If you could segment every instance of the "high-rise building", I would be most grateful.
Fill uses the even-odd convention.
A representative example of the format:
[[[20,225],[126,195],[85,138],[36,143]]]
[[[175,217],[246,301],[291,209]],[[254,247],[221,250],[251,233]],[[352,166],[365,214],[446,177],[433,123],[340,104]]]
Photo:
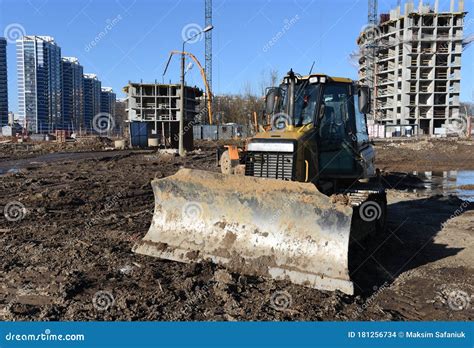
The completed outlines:
[[[78,59],[74,57],[62,57],[62,88],[63,110],[64,124],[65,128],[76,132],[85,128],[84,121],[84,97],[83,74],[83,68],[79,63]]]
[[[86,129],[93,129],[93,121],[94,117],[100,113],[101,107],[100,96],[101,98],[101,83],[95,74],[83,74],[84,98],[84,121]]]
[[[34,132],[50,132],[54,130],[63,128],[62,106],[61,83],[62,85],[61,72],[61,50],[52,37],[46,36],[24,36],[17,40],[17,56],[18,90],[19,112],[20,117],[26,120],[27,129]]]
[[[101,108],[100,112],[109,114],[114,120],[115,118],[115,111],[116,95],[111,87],[102,87],[101,90]]]
[[[460,113],[460,78],[464,17],[463,0],[459,0],[458,9],[455,11],[455,1],[451,0],[449,10],[443,11],[439,8],[439,0],[435,0],[434,7],[421,1],[416,9],[412,0],[405,2],[404,14],[399,6],[388,13],[380,15],[380,21],[376,27],[370,29],[369,35],[363,32],[358,41],[362,53],[369,45],[376,46],[375,66],[369,66],[367,55],[360,56],[359,77],[361,82],[374,86],[374,99],[373,116],[376,122],[383,124],[389,129],[401,135],[407,130],[411,134],[415,133],[432,135],[448,129],[459,121]],[[368,81],[369,71],[375,71],[373,82]]]
[[[7,73],[7,63],[6,52],[7,42],[5,38],[0,38],[0,127],[8,124],[8,94]]]

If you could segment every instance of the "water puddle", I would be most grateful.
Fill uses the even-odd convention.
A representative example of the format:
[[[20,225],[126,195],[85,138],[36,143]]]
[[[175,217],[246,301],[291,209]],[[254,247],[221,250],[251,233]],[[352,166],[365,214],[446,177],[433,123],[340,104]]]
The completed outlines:
[[[36,156],[36,157],[4,161],[0,161],[0,175],[4,175],[8,173],[18,173],[19,170],[29,167],[37,167],[43,165],[48,165],[57,162],[64,161],[83,160],[90,159],[99,160],[108,157],[130,153],[130,151],[127,150],[123,151],[108,151],[88,152],[54,153],[47,154]]]
[[[426,190],[434,194],[441,194],[445,195],[450,194],[458,196],[461,199],[474,202],[474,170],[464,170],[460,171],[446,171],[438,172],[434,171],[422,172],[413,172],[412,174],[422,180],[422,186],[420,189],[426,192]],[[413,189],[412,192],[417,192],[418,189]]]
[[[19,173],[19,169],[17,168],[11,168],[9,169],[0,169],[0,175],[8,174],[12,173],[13,174]]]

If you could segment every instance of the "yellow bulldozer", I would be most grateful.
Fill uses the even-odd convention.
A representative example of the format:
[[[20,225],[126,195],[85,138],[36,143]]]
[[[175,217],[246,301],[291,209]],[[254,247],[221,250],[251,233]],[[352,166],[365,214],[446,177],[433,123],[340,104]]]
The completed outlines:
[[[347,78],[331,77],[323,74],[297,75],[291,70],[284,78],[280,86],[268,88],[265,100],[265,112],[270,116],[271,130],[261,131],[249,140],[243,150],[230,146],[220,157],[221,173],[187,169],[182,169],[172,176],[152,181],[155,198],[155,210],[151,226],[145,237],[134,246],[134,252],[180,262],[196,262],[207,260],[223,265],[233,272],[290,281],[297,284],[324,290],[339,290],[348,294],[355,293],[349,270],[349,248],[372,234],[383,231],[386,219],[386,194],[378,179],[378,173],[374,165],[374,149],[368,138],[366,117],[371,105],[369,88]]]

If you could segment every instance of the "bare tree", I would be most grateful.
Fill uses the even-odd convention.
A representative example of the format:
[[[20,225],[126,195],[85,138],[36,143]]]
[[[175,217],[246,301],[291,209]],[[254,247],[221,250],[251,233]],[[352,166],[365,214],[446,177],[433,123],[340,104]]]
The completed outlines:
[[[262,70],[260,79],[259,83],[260,93],[262,96],[265,95],[266,88],[269,87],[273,87],[279,85],[279,74],[277,70],[275,69],[271,69],[268,71]]]

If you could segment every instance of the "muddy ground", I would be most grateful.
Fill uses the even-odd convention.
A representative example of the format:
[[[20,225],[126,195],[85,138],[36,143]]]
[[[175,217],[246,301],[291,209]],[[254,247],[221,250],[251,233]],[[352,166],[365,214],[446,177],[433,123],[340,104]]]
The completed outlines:
[[[356,286],[357,295],[353,296],[310,289],[285,282],[234,274],[212,264],[181,264],[133,254],[130,248],[148,231],[154,202],[150,180],[170,175],[182,167],[216,170],[214,144],[200,143],[201,149],[183,159],[170,154],[159,154],[147,151],[108,151],[38,157],[52,151],[40,149],[18,152],[11,144],[0,146],[3,155],[0,164],[0,206],[10,209],[9,221],[0,214],[0,320],[472,320],[474,316],[474,214],[473,205],[454,196],[437,195],[422,189],[410,190],[417,181],[412,177],[393,172],[421,170],[474,169],[472,142],[431,141],[422,144],[410,142],[377,144],[378,166],[385,170],[384,181],[388,187],[389,213],[387,233],[372,240],[364,246],[367,250],[363,258],[359,255],[357,264],[351,264],[351,275]],[[13,214],[16,201],[25,207]]]
[[[406,140],[386,141],[382,140],[375,143],[377,151],[377,164],[380,169],[388,171],[403,171],[407,172],[418,171],[442,171],[468,169],[472,170],[474,167],[474,141],[456,138],[438,139],[427,139],[419,141],[408,138]]]

